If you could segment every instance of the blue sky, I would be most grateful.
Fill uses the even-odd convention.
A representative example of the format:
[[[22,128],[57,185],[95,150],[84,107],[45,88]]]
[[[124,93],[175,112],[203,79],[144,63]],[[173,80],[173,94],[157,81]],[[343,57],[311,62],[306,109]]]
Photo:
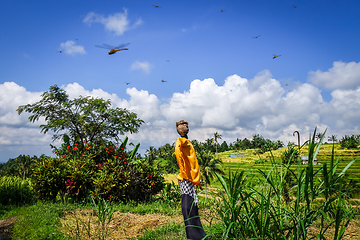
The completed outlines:
[[[63,87],[73,97],[86,94],[111,99],[115,106],[125,107],[134,111],[146,122],[137,134],[129,136],[132,141],[141,143],[143,153],[149,146],[157,147],[175,141],[174,121],[184,118],[190,122],[190,137],[202,141],[212,136],[215,131],[220,132],[228,143],[238,138],[250,137],[255,133],[274,140],[295,141],[292,132],[298,129],[305,136],[317,126],[341,137],[346,134],[359,134],[360,100],[360,60],[359,1],[249,1],[213,1],[209,0],[181,1],[4,1],[0,1],[0,94],[0,139],[1,163],[22,154],[39,155],[43,153],[50,155],[51,136],[40,133],[39,124],[29,124],[25,115],[18,116],[15,111],[17,106],[38,101],[40,94],[55,84]],[[109,56],[106,49],[94,47],[104,43],[114,45],[129,43],[128,49]],[[281,55],[274,60],[273,55]]]

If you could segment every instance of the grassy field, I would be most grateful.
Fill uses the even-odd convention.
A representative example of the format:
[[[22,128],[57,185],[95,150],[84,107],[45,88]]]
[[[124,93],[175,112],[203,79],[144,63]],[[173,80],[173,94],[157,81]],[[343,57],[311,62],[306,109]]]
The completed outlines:
[[[223,169],[227,174],[229,170],[232,172],[245,170],[249,179],[253,178],[254,182],[259,174],[258,169],[267,170],[272,167],[271,160],[271,153],[274,157],[276,162],[280,162],[282,154],[288,147],[283,148],[262,154],[257,154],[255,149],[249,149],[241,151],[229,151],[218,153],[218,157],[223,161]],[[339,158],[338,172],[340,172],[348,163],[357,158],[359,159],[347,170],[347,178],[357,181],[356,185],[360,188],[360,149],[341,149],[340,144],[335,144],[334,152],[336,158]],[[315,171],[321,168],[326,162],[328,165],[331,159],[333,144],[323,144],[317,156],[317,161],[320,165],[314,165],[314,169]],[[170,174],[165,177],[168,182],[172,181],[177,182],[176,175],[178,174]],[[308,147],[304,145],[301,149],[300,156],[308,156]],[[219,184],[215,179],[211,184],[211,186],[217,188],[221,186]],[[241,157],[230,157],[231,154],[238,155],[246,155]],[[297,169],[298,165],[293,163],[292,169]],[[301,169],[307,165],[300,165]]]

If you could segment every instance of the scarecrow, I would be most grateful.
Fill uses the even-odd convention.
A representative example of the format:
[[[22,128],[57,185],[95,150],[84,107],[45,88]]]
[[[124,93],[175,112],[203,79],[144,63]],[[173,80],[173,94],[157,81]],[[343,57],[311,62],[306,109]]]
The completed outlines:
[[[195,240],[208,239],[203,229],[200,219],[198,211],[198,205],[199,201],[195,189],[195,185],[201,187],[200,180],[200,170],[198,162],[196,157],[195,150],[192,144],[188,139],[187,135],[189,131],[188,122],[181,120],[176,123],[176,127],[179,134],[181,138],[177,138],[175,145],[175,154],[177,159],[177,163],[180,169],[180,173],[177,177],[180,188],[181,194],[181,199],[182,211],[184,219],[186,231],[187,239]]]

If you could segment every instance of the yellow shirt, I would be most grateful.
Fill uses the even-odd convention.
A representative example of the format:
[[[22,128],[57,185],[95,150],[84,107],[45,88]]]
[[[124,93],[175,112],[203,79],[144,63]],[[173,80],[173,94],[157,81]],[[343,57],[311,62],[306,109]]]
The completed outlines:
[[[198,162],[196,157],[195,150],[193,146],[189,140],[185,138],[177,138],[175,145],[175,155],[177,159],[177,163],[180,169],[180,173],[177,177],[177,179],[181,181],[185,179],[190,181],[193,185],[201,186],[200,181],[200,170]]]

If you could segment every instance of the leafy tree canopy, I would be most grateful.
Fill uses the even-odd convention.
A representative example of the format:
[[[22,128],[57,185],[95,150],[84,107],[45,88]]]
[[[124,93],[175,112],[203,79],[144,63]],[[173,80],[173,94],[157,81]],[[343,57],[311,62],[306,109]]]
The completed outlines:
[[[95,98],[88,96],[84,97],[80,96],[71,100],[64,90],[55,85],[50,87],[50,90],[45,92],[41,95],[42,99],[36,103],[19,106],[17,110],[19,115],[23,112],[27,112],[32,114],[29,118],[30,122],[38,121],[43,116],[47,124],[40,125],[41,132],[47,133],[49,130],[54,131],[53,140],[69,136],[72,141],[91,142],[97,139],[111,140],[112,139],[119,140],[119,136],[128,132],[133,133],[138,132],[139,127],[144,121],[138,118],[137,114],[123,108],[112,108],[110,100],[104,100],[100,98]]]

